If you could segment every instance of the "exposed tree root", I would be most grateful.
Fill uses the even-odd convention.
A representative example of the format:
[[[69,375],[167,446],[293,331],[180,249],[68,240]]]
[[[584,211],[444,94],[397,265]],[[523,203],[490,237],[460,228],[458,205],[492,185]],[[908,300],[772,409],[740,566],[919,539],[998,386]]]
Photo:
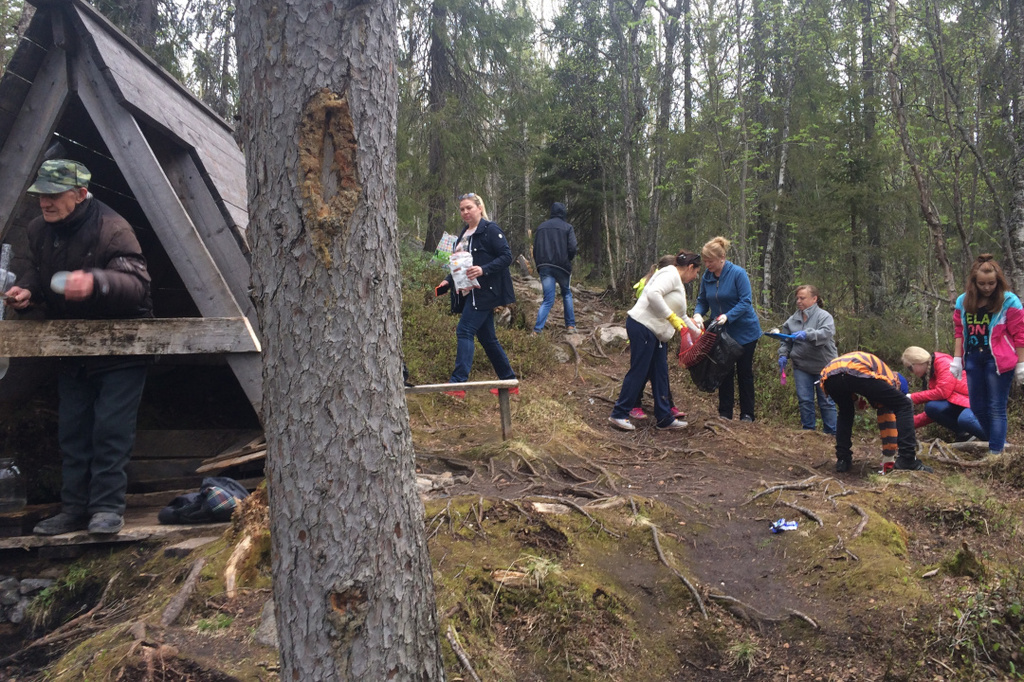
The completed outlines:
[[[710,593],[708,597],[713,600],[729,604],[729,610],[744,619],[759,625],[766,623],[780,623],[792,618],[797,618],[806,622],[815,629],[819,629],[818,624],[808,616],[794,609],[787,609],[787,616],[773,617],[763,613],[751,606],[734,597],[727,595]]]
[[[791,508],[801,513],[816,523],[821,527],[825,526],[823,522],[815,513],[808,509],[779,499],[778,504]]]
[[[868,515],[862,508],[857,505],[850,503],[850,507],[862,517],[860,522],[851,535],[851,540],[857,537],[862,533],[868,522]]]
[[[190,571],[180,590],[170,601],[162,614],[160,623],[164,627],[170,627],[177,619],[191,595],[195,589],[200,573],[205,563],[205,558],[199,558],[194,562]]]
[[[103,609],[108,595],[112,586],[121,573],[117,571],[109,580],[97,603],[88,611],[62,625],[46,635],[31,642],[21,649],[1,659],[0,666],[19,658],[30,650],[62,641],[84,632],[107,628],[105,624],[94,622],[94,619],[101,618],[105,615]]]
[[[536,497],[542,499],[552,500],[570,507],[586,517],[602,531],[613,537],[618,538],[622,536],[608,529],[598,520],[594,517],[581,506],[568,498],[562,497],[542,495],[531,495],[531,497]]]
[[[812,488],[819,482],[817,476],[813,476],[796,483],[791,483],[775,485],[770,487],[765,490],[758,493],[742,504],[749,504],[759,498],[770,493],[782,490],[806,490]]]
[[[675,568],[669,563],[662,550],[659,539],[657,527],[653,523],[650,524],[654,545],[660,560],[670,570],[680,579],[692,594],[705,620],[709,618],[703,601],[699,593],[692,583]]]

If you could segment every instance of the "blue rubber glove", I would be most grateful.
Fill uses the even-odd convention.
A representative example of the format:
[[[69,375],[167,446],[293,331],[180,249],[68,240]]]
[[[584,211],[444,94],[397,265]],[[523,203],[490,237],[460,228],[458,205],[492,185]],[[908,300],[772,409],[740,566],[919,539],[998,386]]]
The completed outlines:
[[[807,334],[805,330],[801,330],[794,333],[793,336],[794,340],[799,340],[801,341],[806,340]]]
[[[778,362],[780,372],[784,372],[787,362],[787,356],[780,356]]]

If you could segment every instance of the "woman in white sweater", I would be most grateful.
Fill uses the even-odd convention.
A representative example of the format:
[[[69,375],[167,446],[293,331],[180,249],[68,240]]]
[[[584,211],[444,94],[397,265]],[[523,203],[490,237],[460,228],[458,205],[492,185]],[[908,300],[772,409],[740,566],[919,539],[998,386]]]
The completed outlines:
[[[628,313],[626,328],[630,343],[630,368],[624,379],[619,398],[609,418],[610,424],[621,430],[632,431],[636,428],[628,419],[629,413],[645,383],[650,380],[654,397],[654,408],[657,427],[661,429],[681,429],[687,426],[686,422],[674,419],[668,395],[669,380],[667,358],[667,342],[685,325],[694,326],[686,313],[687,305],[684,284],[692,282],[701,274],[701,255],[682,250],[676,256],[675,264],[660,269],[648,280],[638,301]]]

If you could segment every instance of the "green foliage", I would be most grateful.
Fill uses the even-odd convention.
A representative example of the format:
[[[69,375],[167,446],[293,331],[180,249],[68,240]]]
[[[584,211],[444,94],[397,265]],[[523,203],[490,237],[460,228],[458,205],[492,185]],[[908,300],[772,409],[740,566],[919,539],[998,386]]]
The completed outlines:
[[[203,618],[196,622],[196,627],[199,632],[208,634],[229,628],[234,621],[234,618],[224,613],[218,613],[210,618]]]
[[[993,584],[983,584],[963,589],[950,596],[947,607],[948,617],[939,621],[939,642],[945,647],[970,679],[1024,679],[1020,669],[1020,662],[1024,649],[1024,637],[1021,630],[1024,625],[1024,582],[1019,567]]]

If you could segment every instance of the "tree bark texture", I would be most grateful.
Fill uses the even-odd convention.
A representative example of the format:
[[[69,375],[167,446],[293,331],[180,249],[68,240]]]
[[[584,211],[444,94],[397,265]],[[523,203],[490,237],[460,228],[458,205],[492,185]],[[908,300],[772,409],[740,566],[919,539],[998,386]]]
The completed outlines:
[[[1012,81],[1008,86],[1012,92],[1012,132],[1014,151],[1012,162],[1012,194],[1009,221],[1010,244],[1017,267],[1013,269],[1012,278],[1013,290],[1019,294],[1024,291],[1024,229],[1024,120],[1020,117],[1024,116],[1024,9],[1019,2],[1011,2],[1010,8],[1008,32],[1010,45],[1010,60],[1013,67],[1007,71],[1013,74]]]
[[[246,149],[254,295],[264,338],[264,425],[267,438],[275,603],[281,647],[281,680],[443,680],[430,562],[423,535],[423,511],[415,489],[413,451],[401,378],[401,290],[396,221],[396,0],[324,3],[313,0],[240,0],[237,25],[244,138]]]

